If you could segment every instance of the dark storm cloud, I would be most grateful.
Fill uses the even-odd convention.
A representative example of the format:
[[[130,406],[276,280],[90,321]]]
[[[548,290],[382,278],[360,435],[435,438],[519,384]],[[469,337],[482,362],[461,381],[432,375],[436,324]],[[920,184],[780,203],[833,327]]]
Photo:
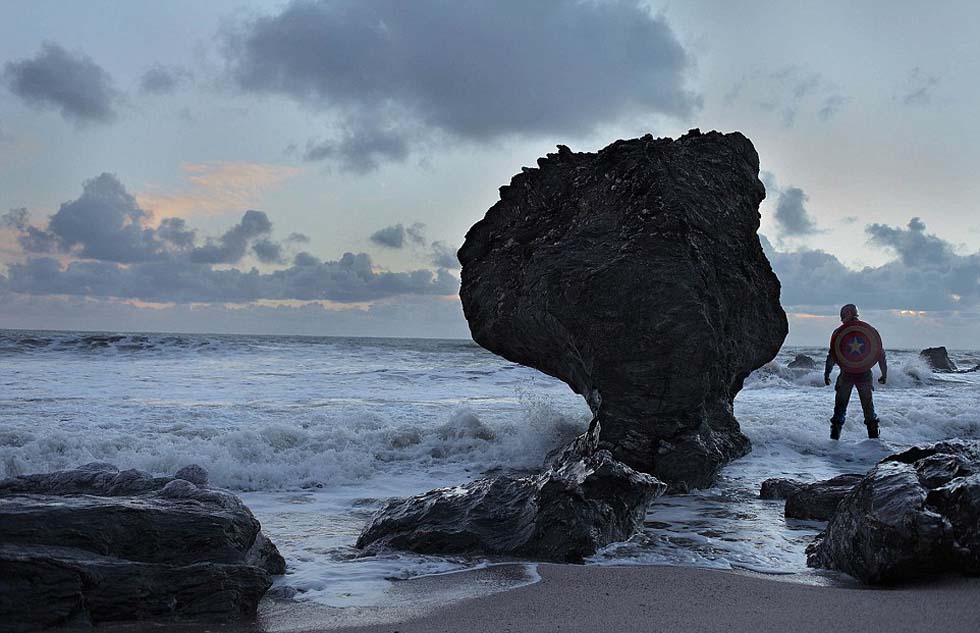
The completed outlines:
[[[950,244],[935,236],[925,234],[925,226],[914,218],[907,229],[870,224],[866,229],[873,243],[887,247],[899,255],[898,259],[877,267],[866,267],[859,270],[849,269],[834,256],[820,250],[778,251],[762,236],[763,246],[782,285],[781,303],[788,306],[838,306],[850,301],[869,309],[947,310],[980,305],[980,253],[963,256],[955,254]]]
[[[247,210],[240,223],[234,226],[216,240],[210,239],[202,246],[193,249],[190,254],[190,260],[195,263],[205,263],[214,264],[239,262],[247,252],[248,245],[251,240],[268,235],[272,230],[272,224],[264,212],[252,210]]]
[[[452,295],[458,291],[458,279],[446,271],[417,270],[408,272],[376,271],[369,254],[345,253],[338,261],[311,262],[263,274],[256,270],[216,270],[211,266],[171,260],[121,266],[112,262],[78,261],[63,266],[55,259],[42,257],[9,266],[8,288],[14,292],[42,295],[79,295],[104,298],[112,297],[155,302],[247,302],[259,300],[331,300],[339,302],[363,302],[404,294],[427,295]]]
[[[45,43],[34,57],[5,64],[3,77],[9,89],[26,103],[36,107],[57,109],[65,119],[78,123],[99,122],[109,122],[115,118],[114,105],[117,98],[110,75],[86,55],[70,53],[57,44]]]
[[[227,35],[226,57],[234,80],[243,90],[283,95],[338,116],[345,130],[339,138],[310,144],[306,159],[336,159],[351,169],[368,170],[380,161],[404,158],[418,133],[440,133],[465,139],[486,140],[508,135],[587,134],[597,126],[636,113],[659,113],[686,118],[700,106],[700,98],[684,87],[690,58],[665,20],[637,2],[539,2],[425,1],[413,3],[410,11],[398,0],[367,2],[294,0],[276,14],[241,23]]]
[[[190,80],[191,76],[188,71],[178,68],[171,68],[157,65],[148,69],[142,76],[140,80],[140,90],[145,93],[156,94],[166,94],[174,92],[180,85]]]
[[[456,255],[456,250],[444,242],[440,241],[436,241],[431,244],[431,258],[434,265],[441,268],[454,269],[460,268],[461,266]]]

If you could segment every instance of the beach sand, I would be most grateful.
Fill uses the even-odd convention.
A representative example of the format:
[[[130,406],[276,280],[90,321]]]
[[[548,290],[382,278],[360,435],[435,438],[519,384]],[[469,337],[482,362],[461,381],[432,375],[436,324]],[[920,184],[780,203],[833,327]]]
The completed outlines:
[[[106,632],[231,633],[283,631],[329,633],[552,633],[749,632],[753,633],[908,632],[977,633],[980,629],[980,578],[946,578],[894,588],[866,588],[851,582],[809,576],[807,584],[793,579],[706,569],[656,566],[605,567],[541,564],[536,567],[541,581],[506,591],[505,586],[528,578],[528,566],[508,565],[468,572],[396,582],[397,608],[334,609],[306,603],[282,602],[263,608],[258,622],[251,626],[230,625],[190,626],[132,624],[106,627]],[[443,597],[435,604],[432,596]]]

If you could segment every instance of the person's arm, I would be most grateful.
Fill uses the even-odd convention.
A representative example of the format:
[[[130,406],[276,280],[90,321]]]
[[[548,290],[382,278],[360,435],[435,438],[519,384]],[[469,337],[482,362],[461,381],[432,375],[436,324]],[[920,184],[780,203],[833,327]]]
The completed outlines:
[[[825,385],[831,385],[830,376],[835,362],[834,360],[833,349],[831,348],[827,356],[825,364],[825,368],[824,377]]]
[[[888,373],[886,354],[883,347],[881,353],[878,363],[879,367],[881,371],[881,375],[879,379],[879,384],[885,384],[887,381],[887,371]]]

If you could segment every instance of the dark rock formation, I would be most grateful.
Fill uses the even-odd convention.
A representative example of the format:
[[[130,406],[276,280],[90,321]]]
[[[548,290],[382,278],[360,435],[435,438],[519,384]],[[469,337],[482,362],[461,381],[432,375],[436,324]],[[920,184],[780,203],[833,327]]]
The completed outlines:
[[[73,470],[17,477],[0,481],[0,629],[28,631],[69,624],[88,625],[117,620],[227,620],[254,615],[258,602],[271,584],[271,575],[285,573],[285,563],[273,544],[260,532],[260,525],[245,505],[231,493],[198,485],[186,479],[152,476],[137,470],[119,471],[110,464],[96,463]],[[208,473],[196,465],[179,472],[205,483]]]
[[[805,484],[798,480],[783,478],[771,478],[762,482],[760,490],[760,497],[763,499],[774,500],[787,499],[789,495],[800,489]]]
[[[760,246],[758,207],[766,192],[758,178],[759,158],[751,142],[741,134],[692,131],[677,140],[644,138],[616,142],[596,153],[573,153],[563,145],[500,189],[501,198],[469,232],[458,255],[462,265],[461,300],[474,340],[490,351],[563,380],[586,399],[595,416],[590,432],[579,445],[585,449],[603,448],[638,471],[651,473],[677,490],[710,485],[719,467],[750,449],[732,413],[732,401],[749,373],[774,358],[787,333],[787,321],[779,302],[780,286]]]
[[[866,583],[881,584],[913,579],[939,572],[980,573],[980,442],[955,440],[910,449],[881,460],[841,502],[826,529],[807,549],[809,566],[842,570]]]
[[[792,369],[815,369],[817,365],[815,360],[809,356],[804,354],[798,354],[793,361],[790,361],[787,366]]]
[[[943,372],[953,372],[957,371],[957,367],[954,361],[949,358],[947,350],[944,346],[939,347],[923,349],[920,353],[920,357],[928,363],[933,370]]]
[[[606,450],[583,458],[570,451],[563,455],[555,466],[541,474],[524,477],[502,476],[480,480],[456,487],[439,489],[414,497],[391,501],[374,517],[357,542],[358,548],[386,546],[424,553],[453,553],[476,552],[502,554],[565,562],[578,562],[604,545],[629,538],[641,524],[648,504],[665,491],[666,485],[613,459]]]
[[[760,497],[764,499],[786,499],[784,515],[789,518],[805,519],[827,521],[832,517],[840,501],[863,479],[864,475],[858,474],[844,474],[831,479],[807,484],[798,480],[779,478],[767,479],[761,483]]]
[[[835,512],[841,500],[863,479],[864,475],[858,474],[843,474],[828,480],[802,485],[787,496],[784,512],[786,517],[793,518],[829,521]]]

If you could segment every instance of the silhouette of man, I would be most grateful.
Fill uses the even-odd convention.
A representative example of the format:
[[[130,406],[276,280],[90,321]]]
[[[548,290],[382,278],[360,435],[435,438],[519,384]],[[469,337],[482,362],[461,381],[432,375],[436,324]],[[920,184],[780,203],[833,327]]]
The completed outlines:
[[[830,349],[826,360],[824,379],[826,385],[831,385],[830,374],[835,364],[841,368],[835,387],[836,392],[834,412],[831,422],[831,440],[839,440],[852,390],[856,387],[859,395],[869,438],[879,438],[879,418],[875,412],[873,400],[872,367],[877,363],[881,371],[880,384],[885,384],[887,379],[887,365],[886,356],[879,333],[870,325],[858,319],[858,312],[855,304],[847,304],[840,309],[841,326],[837,328],[831,336]]]

